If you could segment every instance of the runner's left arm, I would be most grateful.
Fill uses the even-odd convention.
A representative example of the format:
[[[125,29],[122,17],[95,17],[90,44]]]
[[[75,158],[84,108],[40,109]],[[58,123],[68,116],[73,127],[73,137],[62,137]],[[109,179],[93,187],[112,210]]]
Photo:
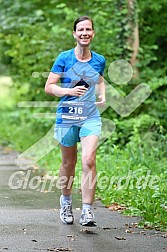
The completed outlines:
[[[96,93],[99,100],[99,101],[96,102],[96,105],[102,106],[105,105],[105,85],[103,76],[99,76],[99,80],[97,85],[96,86]]]

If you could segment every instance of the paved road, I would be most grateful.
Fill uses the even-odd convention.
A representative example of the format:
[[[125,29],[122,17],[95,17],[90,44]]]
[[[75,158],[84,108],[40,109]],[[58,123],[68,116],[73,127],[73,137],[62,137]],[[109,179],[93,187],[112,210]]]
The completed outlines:
[[[167,251],[167,241],[166,234],[153,230],[143,230],[136,228],[134,224],[139,220],[134,218],[125,217],[116,212],[112,212],[107,209],[98,202],[95,202],[95,209],[96,219],[99,227],[86,229],[79,225],[79,219],[81,211],[80,194],[76,192],[73,199],[73,204],[75,219],[75,225],[64,225],[59,219],[59,201],[60,191],[54,187],[52,191],[47,192],[46,187],[42,186],[45,190],[41,193],[42,182],[38,185],[36,179],[36,189],[30,189],[29,187],[35,186],[35,176],[43,176],[43,171],[29,170],[21,170],[15,164],[15,160],[17,153],[13,152],[6,152],[1,149],[0,152],[0,236],[0,251],[28,252],[43,251],[63,251],[86,252],[120,252],[162,252]],[[18,187],[18,189],[10,189],[12,184],[14,188]],[[48,181],[48,186],[51,184]]]

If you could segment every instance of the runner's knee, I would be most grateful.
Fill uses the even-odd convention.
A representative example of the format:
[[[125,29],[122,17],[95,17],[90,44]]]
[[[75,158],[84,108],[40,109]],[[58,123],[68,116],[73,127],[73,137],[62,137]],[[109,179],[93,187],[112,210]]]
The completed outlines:
[[[74,160],[68,159],[67,160],[63,160],[62,162],[62,166],[66,169],[73,168],[75,168],[76,162],[75,158]]]
[[[95,167],[95,161],[94,157],[90,156],[84,156],[82,157],[82,161],[83,167],[84,167],[88,169],[91,169]]]

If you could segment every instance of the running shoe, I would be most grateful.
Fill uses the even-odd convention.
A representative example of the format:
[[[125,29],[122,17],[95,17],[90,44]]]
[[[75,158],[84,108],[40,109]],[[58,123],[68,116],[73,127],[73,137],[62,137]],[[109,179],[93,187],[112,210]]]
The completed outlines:
[[[81,215],[80,220],[80,224],[83,226],[93,226],[91,227],[96,226],[98,225],[96,224],[94,215],[93,211],[89,208],[85,209],[83,213]]]
[[[60,214],[60,219],[61,219],[63,223],[68,224],[73,224],[74,220],[74,219],[72,211],[72,202],[70,201],[62,202],[62,194],[60,197],[60,207],[61,205]]]

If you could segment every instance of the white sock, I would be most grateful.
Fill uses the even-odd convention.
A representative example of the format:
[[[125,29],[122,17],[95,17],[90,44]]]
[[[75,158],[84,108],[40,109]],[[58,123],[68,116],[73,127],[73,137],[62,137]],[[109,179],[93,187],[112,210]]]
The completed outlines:
[[[63,203],[67,201],[72,201],[71,196],[72,195],[62,195],[62,203]]]
[[[82,211],[83,213],[85,209],[92,209],[92,204],[83,203],[82,206]]]

